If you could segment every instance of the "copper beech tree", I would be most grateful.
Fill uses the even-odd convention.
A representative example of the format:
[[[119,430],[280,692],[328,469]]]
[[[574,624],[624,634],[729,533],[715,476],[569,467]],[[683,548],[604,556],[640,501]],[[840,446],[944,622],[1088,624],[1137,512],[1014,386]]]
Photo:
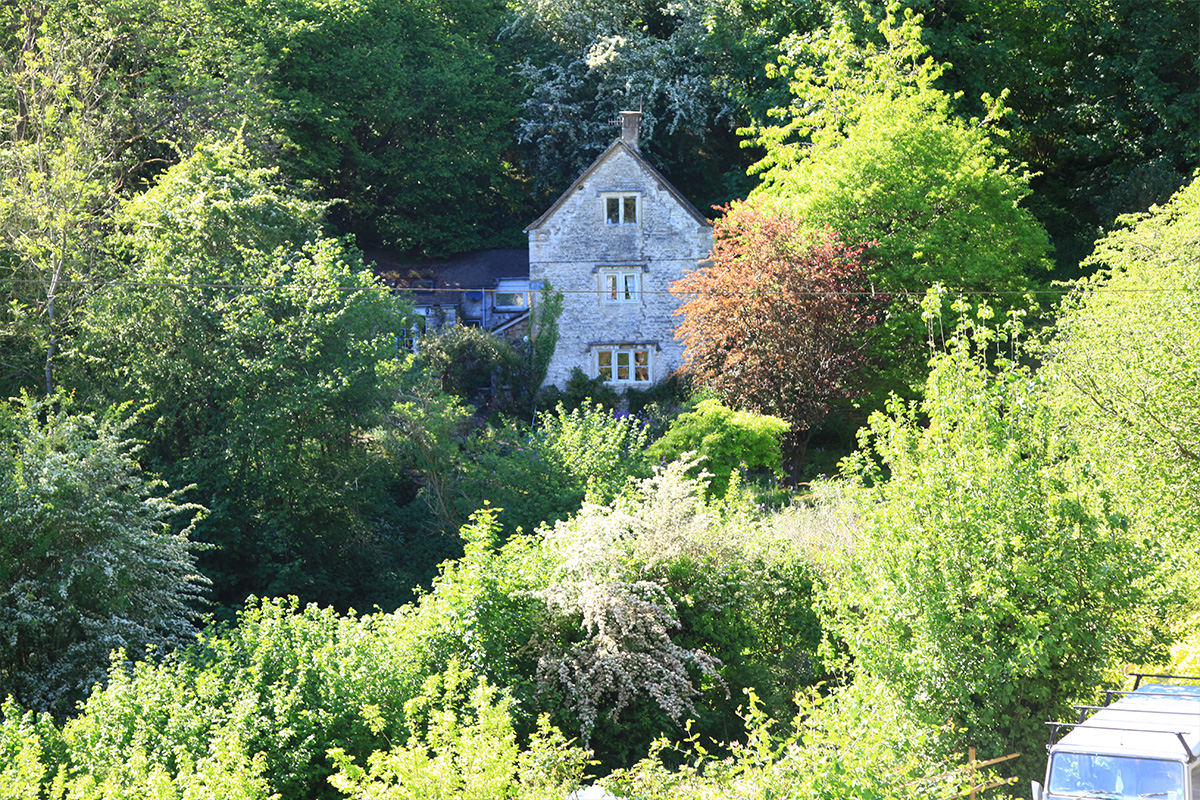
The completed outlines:
[[[789,471],[795,480],[813,429],[835,404],[852,398],[861,390],[856,376],[865,359],[865,342],[881,317],[885,298],[874,292],[863,265],[863,245],[845,245],[834,231],[812,232],[793,212],[764,202],[733,204],[715,224],[711,262],[672,284],[672,292],[686,301],[675,313],[683,319],[675,334],[685,342],[685,370],[731,405],[781,417],[792,425],[785,442]]]

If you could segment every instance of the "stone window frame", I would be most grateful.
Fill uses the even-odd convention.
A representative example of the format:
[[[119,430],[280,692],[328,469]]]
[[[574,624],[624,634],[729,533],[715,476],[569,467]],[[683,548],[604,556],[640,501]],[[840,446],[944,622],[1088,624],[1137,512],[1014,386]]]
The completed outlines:
[[[642,267],[626,266],[606,266],[598,268],[600,293],[601,301],[606,304],[624,305],[629,304],[637,304],[641,302],[642,283],[641,279]]]
[[[617,227],[639,224],[644,210],[642,202],[642,192],[624,190],[600,192],[601,202],[601,208],[606,225]]]
[[[605,383],[612,385],[647,386],[653,382],[653,373],[655,358],[656,344],[647,342],[621,343],[591,345],[593,374]]]

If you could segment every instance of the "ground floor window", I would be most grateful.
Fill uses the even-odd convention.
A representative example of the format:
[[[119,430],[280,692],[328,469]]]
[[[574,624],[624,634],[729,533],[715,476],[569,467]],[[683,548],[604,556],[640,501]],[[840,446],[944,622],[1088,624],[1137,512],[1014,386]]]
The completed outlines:
[[[416,353],[419,339],[427,334],[427,318],[423,315],[418,315],[413,318],[412,323],[404,339],[404,346],[407,351]]]
[[[643,347],[619,348],[615,347],[596,350],[597,376],[606,383],[649,383],[651,379],[651,352],[649,348]]]

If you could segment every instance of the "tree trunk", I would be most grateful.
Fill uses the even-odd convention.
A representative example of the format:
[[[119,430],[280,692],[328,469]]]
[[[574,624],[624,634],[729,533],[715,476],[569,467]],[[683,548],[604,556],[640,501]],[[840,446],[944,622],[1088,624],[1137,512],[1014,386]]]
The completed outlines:
[[[803,462],[812,433],[811,427],[801,431],[793,431],[789,436],[788,460],[786,468],[790,485],[794,487],[798,485],[799,481],[800,468]]]

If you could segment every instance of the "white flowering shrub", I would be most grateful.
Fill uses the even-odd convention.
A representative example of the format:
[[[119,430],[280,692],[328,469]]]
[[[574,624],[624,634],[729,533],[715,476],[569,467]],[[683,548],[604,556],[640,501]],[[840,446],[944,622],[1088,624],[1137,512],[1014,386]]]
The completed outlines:
[[[141,472],[117,411],[101,418],[69,413],[61,396],[40,404],[27,399],[0,406],[0,643],[0,696],[11,694],[28,707],[65,714],[106,674],[112,650],[144,653],[147,647],[170,648],[190,641],[197,631],[198,609],[208,581],[197,572],[189,526],[174,534],[173,523],[184,524],[198,509]]]
[[[537,672],[538,686],[547,698],[558,697],[605,764],[619,763],[641,751],[654,737],[694,719],[697,729],[719,737],[741,729],[736,706],[745,687],[760,687],[772,714],[790,714],[793,694],[821,677],[816,655],[823,633],[812,603],[812,576],[801,546],[771,525],[736,483],[722,500],[706,500],[704,482],[688,476],[696,467],[695,460],[680,460],[631,485],[617,501],[607,506],[587,504],[575,517],[543,533],[547,562],[555,566],[542,596],[555,618],[573,621],[569,629],[542,640]]]
[[[720,661],[698,649],[686,649],[672,640],[670,633],[680,627],[671,601],[663,589],[653,582],[628,583],[613,581],[603,583],[557,584],[547,592],[547,601],[561,613],[580,614],[585,638],[564,651],[545,655],[538,664],[539,686],[557,684],[570,697],[585,739],[594,727],[599,709],[606,703],[614,720],[638,693],[649,696],[675,723],[682,723],[700,694],[689,673],[689,666],[715,677]]]

